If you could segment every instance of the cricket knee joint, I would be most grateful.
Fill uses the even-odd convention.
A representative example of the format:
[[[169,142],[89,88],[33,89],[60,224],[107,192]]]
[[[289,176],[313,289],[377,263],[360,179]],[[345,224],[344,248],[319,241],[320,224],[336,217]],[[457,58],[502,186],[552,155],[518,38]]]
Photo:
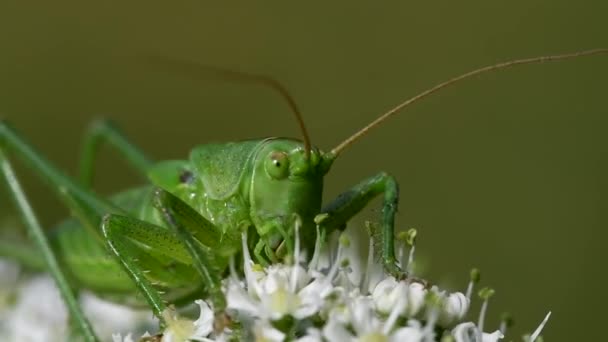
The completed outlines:
[[[112,129],[116,129],[116,127],[110,119],[105,118],[101,118],[93,121],[90,125],[87,131],[88,131],[89,134],[94,136],[103,135],[107,130]]]

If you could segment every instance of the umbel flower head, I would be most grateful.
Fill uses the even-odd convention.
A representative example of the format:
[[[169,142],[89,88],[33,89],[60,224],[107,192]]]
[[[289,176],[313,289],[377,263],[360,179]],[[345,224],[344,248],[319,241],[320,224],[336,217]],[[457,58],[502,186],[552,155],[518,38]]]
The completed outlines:
[[[489,300],[495,292],[489,288],[480,289],[479,294],[482,304],[479,318],[474,322],[466,319],[471,303],[475,284],[480,280],[479,271],[473,269],[466,293],[457,292],[449,293],[413,277],[403,280],[384,275],[374,281],[370,279],[371,270],[382,267],[374,263],[374,252],[370,250],[366,268],[360,279],[352,280],[348,251],[350,247],[349,239],[343,234],[334,245],[335,252],[322,257],[320,239],[316,243],[314,253],[309,263],[302,254],[296,226],[294,264],[275,264],[265,268],[253,262],[247,248],[247,232],[242,235],[244,276],[239,277],[232,263],[230,277],[224,280],[223,288],[227,299],[227,313],[233,320],[233,324],[218,332],[212,329],[213,309],[203,301],[196,301],[200,308],[200,318],[187,326],[191,335],[183,336],[184,320],[175,325],[170,323],[164,332],[163,341],[224,341],[233,340],[256,341],[297,341],[302,342],[335,341],[386,342],[396,341],[491,342],[501,340],[506,332],[507,321],[498,329],[488,332],[484,331],[484,322]],[[410,230],[401,237],[402,245],[399,253],[402,267],[412,272],[416,231]],[[527,337],[527,341],[536,341],[549,315],[545,319],[534,333]],[[406,261],[404,257],[406,245],[410,249]],[[115,342],[124,342],[119,336],[115,336]]]
[[[201,316],[195,321],[181,317],[173,310],[168,310],[163,314],[168,326],[161,334],[151,337],[148,333],[135,340],[132,334],[108,334],[108,322],[113,320],[121,323],[119,330],[125,332],[125,323],[131,324],[133,331],[145,321],[151,329],[149,314],[127,316],[88,294],[82,298],[85,309],[102,339],[115,342],[153,341],[174,342],[199,341],[296,341],[302,342],[333,341],[388,342],[394,341],[491,342],[500,340],[505,336],[509,321],[506,317],[498,329],[490,330],[483,327],[489,300],[495,292],[489,288],[478,290],[481,306],[479,317],[473,320],[467,316],[473,300],[474,289],[480,278],[478,270],[472,270],[469,284],[464,293],[456,292],[450,293],[413,276],[416,230],[411,230],[397,237],[400,243],[399,256],[401,266],[411,276],[406,279],[397,279],[389,275],[373,274],[372,270],[383,270],[382,266],[376,264],[373,251],[374,241],[370,241],[366,268],[356,278],[351,267],[352,254],[358,254],[350,245],[349,239],[344,235],[327,243],[322,250],[321,239],[317,239],[313,255],[309,262],[300,249],[297,227],[293,262],[263,267],[253,262],[247,248],[247,234],[242,233],[243,259],[232,261],[230,276],[223,280],[223,291],[227,300],[226,314],[231,322],[218,329],[214,322],[214,310],[204,299],[195,301]],[[41,334],[31,334],[38,327],[47,327],[39,321],[44,318],[43,307],[32,305],[32,298],[39,298],[42,292],[39,278],[35,278],[35,286],[24,286],[22,289],[35,288],[35,293],[20,293],[15,305],[10,309],[0,307],[0,317],[7,317],[18,324],[0,325],[0,336],[9,337],[8,341],[24,341],[10,336],[57,336],[46,341],[66,340],[67,315],[49,280],[43,283],[57,297],[47,315],[52,323]],[[533,334],[525,337],[525,341],[536,341],[549,317],[549,313]],[[24,316],[37,316],[39,320],[28,324]],[[242,262],[242,274],[237,274],[235,262]],[[108,319],[100,313],[104,310],[109,310]]]

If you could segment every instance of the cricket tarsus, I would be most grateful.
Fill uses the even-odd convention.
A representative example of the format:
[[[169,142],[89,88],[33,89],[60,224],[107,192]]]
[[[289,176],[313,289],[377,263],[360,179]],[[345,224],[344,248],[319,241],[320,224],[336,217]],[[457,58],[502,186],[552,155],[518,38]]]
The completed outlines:
[[[371,129],[379,125],[394,115],[416,102],[442,89],[479,74],[498,70],[519,65],[531,64],[561,60],[585,56],[604,54],[608,54],[608,49],[600,48],[598,49],[588,50],[565,54],[534,57],[508,61],[476,69],[460,75],[438,84],[415,96],[403,102],[386,112],[332,149],[331,153],[337,156],[345,149],[357,140],[368,133]]]

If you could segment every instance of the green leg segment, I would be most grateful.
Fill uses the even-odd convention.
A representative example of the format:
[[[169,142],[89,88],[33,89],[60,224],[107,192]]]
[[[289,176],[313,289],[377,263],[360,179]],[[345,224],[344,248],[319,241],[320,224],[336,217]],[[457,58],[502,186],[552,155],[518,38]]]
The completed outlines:
[[[253,253],[255,257],[257,262],[261,264],[262,266],[266,267],[270,264],[265,255],[263,254],[265,251],[266,244],[264,240],[260,239],[255,245]]]
[[[200,231],[202,227],[210,227],[213,225],[205,219],[198,213],[185,203],[173,195],[161,189],[157,189],[155,193],[155,206],[162,214],[168,225],[173,228],[183,243],[186,247],[192,258],[192,263],[204,282],[207,286],[214,309],[216,314],[223,314],[226,307],[226,300],[222,291],[221,286],[220,271],[217,267],[217,261],[214,259],[209,246],[202,245],[199,241],[194,239],[194,234]],[[221,240],[217,239],[216,243]]]
[[[8,123],[0,120],[0,149],[13,154],[24,162],[44,181],[45,181],[56,194],[63,199],[68,196],[78,201],[89,210],[102,214],[105,213],[123,213],[124,211],[105,200],[91,193],[69,177],[55,168],[26,142]]]
[[[43,231],[16,177],[10,164],[6,158],[1,147],[0,149],[0,167],[4,178],[7,184],[15,203],[22,215],[27,229],[30,236],[34,241],[45,260],[47,269],[55,281],[60,293],[63,298],[70,313],[71,318],[77,326],[84,339],[89,342],[99,341],[98,340],[90,324],[84,315],[80,308],[74,292],[67,282],[66,277],[60,268],[56,256],[50,247],[48,240]]]
[[[99,120],[94,122],[86,133],[80,161],[80,179],[84,187],[90,188],[92,184],[97,156],[102,143],[107,143],[119,151],[131,166],[145,177],[149,168],[152,164],[151,160],[146,157],[142,151],[128,140],[125,135],[108,120]]]
[[[9,152],[23,161],[58,195],[71,210],[77,209],[72,204],[77,203],[89,212],[101,213],[106,212],[122,212],[122,210],[83,189],[80,185],[55,168],[28,144],[8,123],[0,120],[0,160],[2,164],[2,172],[8,184],[12,197],[15,201],[24,219],[28,231],[45,263],[48,272],[53,276],[70,312],[71,320],[75,322],[86,341],[97,341],[89,324],[79,308],[75,296],[59,266],[56,256],[49,246],[48,240],[41,229],[26,198],[16,179],[6,156]],[[98,227],[100,221],[94,217],[89,217],[90,226]],[[99,230],[94,231],[99,237]]]
[[[317,216],[316,220],[319,225],[328,233],[336,229],[343,229],[348,221],[359,212],[374,198],[379,194],[384,193],[384,197],[382,213],[382,256],[385,269],[391,274],[397,277],[404,277],[403,271],[397,265],[395,256],[394,241],[394,219],[397,209],[399,192],[397,183],[394,177],[382,172],[360,183],[349,190],[343,193],[322,210],[321,214]]]
[[[160,294],[155,288],[153,284],[146,277],[142,268],[137,263],[142,261],[137,259],[133,253],[133,244],[127,239],[141,241],[143,236],[147,235],[145,229],[150,226],[154,229],[155,226],[129,217],[109,214],[103,218],[102,229],[103,235],[107,242],[111,253],[122,266],[151,307],[154,314],[160,321],[161,327],[165,327],[165,322],[162,314],[167,307]],[[160,238],[155,240],[163,244],[163,248],[167,248],[166,241]]]
[[[159,287],[173,289],[187,287],[199,294],[207,293],[215,289],[209,285],[220,281],[209,282],[214,276],[206,276],[203,288],[200,287],[200,279],[193,270],[191,264],[197,268],[197,259],[205,258],[205,254],[201,257],[198,252],[193,255],[182,240],[182,236],[177,235],[174,231],[143,221],[131,217],[111,214],[104,217],[102,225],[103,235],[112,255],[121,265],[150,306],[163,325],[165,323],[162,314],[166,307],[166,303],[162,297],[162,292]]]

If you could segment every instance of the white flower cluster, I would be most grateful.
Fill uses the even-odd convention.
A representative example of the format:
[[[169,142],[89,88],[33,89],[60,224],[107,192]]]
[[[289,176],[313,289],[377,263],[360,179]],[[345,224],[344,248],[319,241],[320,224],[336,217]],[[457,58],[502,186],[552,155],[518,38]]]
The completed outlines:
[[[51,277],[47,275],[36,275],[31,277],[26,274],[21,274],[19,266],[14,262],[0,259],[0,341],[13,342],[57,342],[72,341],[68,324],[68,312]],[[92,322],[98,336],[105,336],[104,342],[109,340],[112,333],[119,331],[127,332],[136,329],[143,331],[153,328],[158,325],[156,321],[152,319],[149,311],[136,310],[117,304],[102,300],[92,294],[85,292],[80,296],[80,302],[86,315]]]
[[[483,289],[478,293],[482,300],[480,316],[476,322],[465,320],[470,307],[474,284],[479,280],[479,272],[473,271],[466,293],[449,293],[415,278],[401,280],[382,274],[376,279],[372,276],[373,270],[383,270],[382,266],[375,264],[370,250],[366,268],[358,279],[354,277],[348,255],[350,242],[343,235],[334,246],[335,253],[321,254],[321,243],[318,239],[310,263],[301,252],[299,239],[295,241],[294,265],[276,264],[265,268],[253,262],[246,246],[247,236],[243,234],[243,277],[238,276],[233,263],[231,267],[231,276],[224,280],[223,288],[227,301],[226,315],[230,318],[223,324],[217,324],[213,309],[203,300],[196,300],[201,316],[195,321],[180,317],[173,311],[167,310],[164,314],[167,327],[163,333],[145,340],[169,342],[204,341],[296,341],[302,342],[333,341],[387,342],[393,341],[492,342],[502,339],[506,331],[506,323],[493,332],[484,332],[484,322],[488,301],[494,292],[490,289]],[[52,282],[47,278],[35,278],[25,288],[13,309],[6,311],[6,305],[0,305],[0,339],[8,336],[8,341],[58,341],[66,338],[67,315],[55,290],[53,300],[47,305],[38,299],[44,286],[49,287]],[[145,323],[150,328],[149,314],[120,312],[114,307],[88,295],[82,299],[87,314],[101,337],[109,337],[113,319],[118,331],[128,331],[128,325],[135,329]],[[401,263],[404,269],[412,270],[415,231],[410,231],[409,257]],[[134,342],[132,335],[113,334],[112,342]],[[547,320],[549,314],[533,334],[527,337],[525,341],[535,342]],[[1,279],[16,278],[16,270],[7,268],[3,272]],[[42,312],[45,306],[51,306],[47,329]],[[39,316],[35,324],[24,322],[33,316]],[[112,312],[104,318],[102,311]],[[399,255],[403,260],[403,245]]]
[[[246,244],[247,237],[244,233],[242,239],[244,255],[244,280],[238,277],[232,264],[230,277],[224,281],[224,290],[227,300],[227,313],[236,323],[216,332],[213,328],[213,311],[204,301],[198,301],[202,316],[184,330],[184,320],[175,325],[169,323],[162,341],[227,341],[236,340],[273,342],[286,341],[308,342],[335,341],[353,341],[367,342],[418,341],[493,342],[502,339],[506,330],[506,325],[491,333],[483,332],[483,323],[488,300],[494,292],[487,288],[480,291],[483,302],[480,317],[477,323],[463,321],[470,307],[474,283],[479,279],[478,271],[473,271],[466,295],[459,292],[449,293],[414,279],[398,280],[391,276],[386,276],[370,286],[369,272],[374,266],[371,250],[366,272],[356,284],[349,276],[349,262],[344,257],[344,251],[349,245],[348,239],[341,237],[335,254],[328,267],[320,267],[320,242],[317,241],[314,255],[307,265],[300,253],[299,240],[295,244],[295,260],[301,260],[294,265],[276,264],[265,268],[253,263]],[[539,335],[549,315],[527,340],[533,342]],[[127,342],[131,340],[122,340],[116,335],[114,342]],[[408,264],[412,261],[414,253],[410,253]]]

